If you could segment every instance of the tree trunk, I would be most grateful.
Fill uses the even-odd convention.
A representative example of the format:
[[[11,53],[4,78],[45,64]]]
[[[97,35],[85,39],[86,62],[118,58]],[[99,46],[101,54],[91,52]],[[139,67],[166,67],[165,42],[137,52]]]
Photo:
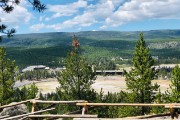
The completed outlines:
[[[144,103],[144,93],[145,92],[141,91],[141,103]],[[141,113],[141,115],[144,115],[145,113],[145,108],[146,107],[142,106]]]

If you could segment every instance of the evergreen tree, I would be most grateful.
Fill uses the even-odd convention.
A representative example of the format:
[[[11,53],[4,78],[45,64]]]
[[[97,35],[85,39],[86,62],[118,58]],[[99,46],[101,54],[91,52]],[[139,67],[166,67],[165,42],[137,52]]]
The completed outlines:
[[[36,95],[38,94],[38,89],[36,85],[34,84],[36,83],[32,83],[31,85],[27,87],[25,86],[24,86],[21,88],[17,88],[15,89],[12,97],[13,97],[14,101],[21,101],[29,99],[33,99],[37,97],[41,97]]]
[[[15,74],[17,70],[17,67],[15,65],[15,61],[11,61],[11,60],[6,58],[6,52],[5,48],[0,48],[0,104],[2,105],[10,103],[13,99],[12,97],[13,93],[13,86],[15,82]]]
[[[170,86],[170,91],[168,91],[169,95],[168,102],[174,102],[179,103],[180,101],[180,68],[177,64],[173,70],[172,69],[171,78],[171,82],[172,84]]]
[[[133,67],[129,73],[125,71],[126,83],[127,86],[129,91],[133,93],[133,102],[144,103],[149,103],[153,102],[153,91],[155,91],[160,87],[156,84],[152,85],[151,80],[153,80],[155,76],[155,72],[154,69],[152,69],[154,62],[153,58],[152,58],[148,48],[147,47],[143,37],[143,33],[140,33],[140,39],[137,41],[134,55],[132,60],[133,66]],[[147,108],[146,110],[145,107],[142,107],[141,112],[142,116],[143,115],[148,112],[149,112]]]
[[[69,53],[65,61],[65,67],[66,69],[62,71],[63,72],[59,75],[58,76],[58,80],[60,84],[60,86],[57,90],[59,95],[63,93],[65,94],[64,99],[77,99],[75,100],[84,99],[89,99],[90,97],[93,98],[91,95],[91,91],[93,94],[94,90],[90,88],[92,87],[91,86],[94,82],[95,78],[95,74],[96,72],[92,70],[92,67],[86,63],[85,59],[80,56],[79,48],[79,44],[78,40],[74,35],[73,40],[73,44],[72,42],[73,49],[71,53]],[[62,97],[61,98],[62,100]]]
[[[173,70],[172,69],[171,76],[171,80],[170,91],[167,91],[166,94],[166,102],[175,103],[179,103],[180,101],[180,68],[177,64]],[[174,119],[174,117],[178,118],[179,110],[180,109],[170,109],[171,111],[171,118]]]

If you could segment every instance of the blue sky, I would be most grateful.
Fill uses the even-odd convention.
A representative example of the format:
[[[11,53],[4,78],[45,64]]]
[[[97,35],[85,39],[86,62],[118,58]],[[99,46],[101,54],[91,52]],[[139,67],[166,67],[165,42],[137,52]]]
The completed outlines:
[[[40,0],[47,5],[47,10],[43,13],[39,13],[32,10],[32,6],[26,0],[22,0],[21,4],[19,6],[15,6],[15,10],[10,14],[6,14],[1,11],[1,21],[10,27],[16,28],[19,34],[26,33],[31,33],[54,32],[65,32],[88,31],[107,31],[111,30],[116,31],[142,31],[146,30],[167,29],[180,29],[180,0]]]

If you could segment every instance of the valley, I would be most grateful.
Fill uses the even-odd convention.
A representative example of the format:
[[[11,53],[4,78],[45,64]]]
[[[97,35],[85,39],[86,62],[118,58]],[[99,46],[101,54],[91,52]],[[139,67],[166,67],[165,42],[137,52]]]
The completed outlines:
[[[80,43],[80,49],[83,56],[87,59],[90,64],[99,64],[97,61],[109,63],[111,62],[114,64],[131,64],[131,59],[133,55],[136,42],[139,38],[138,37],[140,32],[138,31],[127,32],[111,31],[86,31],[82,32],[77,32],[73,33],[67,32],[43,33],[25,34],[18,34],[11,38],[6,38],[6,36],[0,45],[6,47],[7,51],[7,55],[9,59],[15,60],[20,70],[28,66],[33,65],[45,65],[51,67],[56,67],[63,66],[63,61],[67,54],[71,49],[72,35],[74,34],[77,36]],[[156,64],[169,63],[179,63],[180,53],[180,30],[154,30],[150,31],[143,31],[144,35],[144,39],[146,40],[147,45],[150,49],[151,53],[156,59]],[[108,67],[106,68],[112,69],[112,67]]]
[[[135,0],[41,0],[0,0],[0,7],[1,14],[0,19],[0,115],[0,119],[7,120],[11,119],[16,120],[32,119],[65,120],[112,120],[126,120],[149,119],[147,120],[163,119],[170,120],[179,119],[180,110],[180,31],[179,8],[180,1],[176,0],[143,0],[141,1]]]

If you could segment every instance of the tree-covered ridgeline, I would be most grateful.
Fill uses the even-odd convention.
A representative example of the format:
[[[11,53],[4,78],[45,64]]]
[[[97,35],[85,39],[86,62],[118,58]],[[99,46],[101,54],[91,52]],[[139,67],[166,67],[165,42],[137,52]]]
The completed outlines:
[[[51,67],[56,67],[60,65],[63,65],[62,62],[58,63],[59,59],[64,59],[67,53],[70,49],[71,41],[71,37],[70,37],[72,33],[64,32],[56,32],[54,33],[38,33],[30,34],[16,35],[10,38],[4,38],[0,45],[7,47],[7,53],[8,57],[16,61],[17,64],[20,69],[31,65],[35,65],[42,64]],[[116,64],[128,64],[132,65],[130,61],[132,58],[135,44],[138,37],[139,32],[121,32],[111,31],[107,32],[103,31],[90,31],[88,32],[75,32],[78,36],[81,46],[82,55],[90,61],[95,62],[95,64],[99,64],[98,60],[109,62],[107,63],[113,62]],[[151,48],[150,49],[152,56],[156,58],[155,65],[164,64],[176,64],[180,63],[180,47],[177,45],[180,45],[180,34],[179,30],[172,30],[172,32],[167,30],[163,30],[164,33],[158,30],[157,30],[152,33],[152,31],[147,31],[145,32],[147,46]],[[158,48],[161,44],[170,43],[166,46]],[[113,66],[109,68],[110,64],[104,67],[111,69]],[[91,34],[95,36],[92,39]],[[111,35],[114,34],[114,36]],[[101,36],[101,38],[98,37]],[[129,38],[132,37],[132,39]],[[177,44],[172,43],[178,43]]]

